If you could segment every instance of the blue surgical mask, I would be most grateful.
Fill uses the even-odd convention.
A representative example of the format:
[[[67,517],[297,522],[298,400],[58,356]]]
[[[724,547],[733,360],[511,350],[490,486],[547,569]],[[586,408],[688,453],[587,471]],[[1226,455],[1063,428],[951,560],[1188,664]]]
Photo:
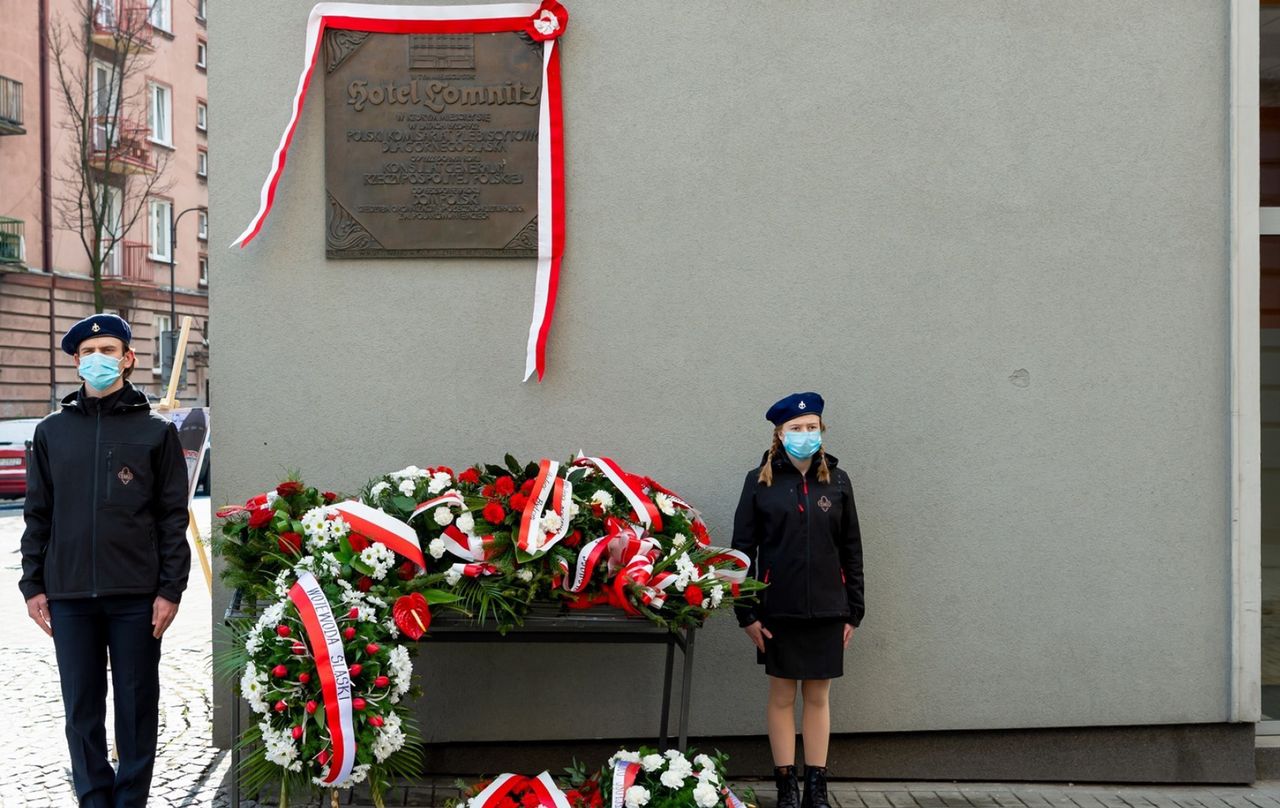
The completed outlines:
[[[788,454],[797,459],[803,460],[809,458],[815,454],[822,445],[821,431],[789,431],[783,433],[783,444]]]
[[[91,353],[81,359],[78,368],[79,375],[95,390],[102,391],[110,387],[121,377],[120,358],[112,357],[99,353]]]

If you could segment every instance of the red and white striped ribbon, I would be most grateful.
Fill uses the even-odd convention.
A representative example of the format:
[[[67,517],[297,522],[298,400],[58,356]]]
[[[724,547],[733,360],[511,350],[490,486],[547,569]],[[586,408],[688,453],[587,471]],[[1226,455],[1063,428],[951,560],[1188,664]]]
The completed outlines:
[[[727,786],[722,788],[722,794],[725,798],[726,804],[729,808],[746,808],[746,807],[742,800],[730,789]]]
[[[456,491],[449,491],[442,495],[426,501],[417,505],[409,518],[410,523],[415,518],[421,514],[436,507],[443,506],[465,508],[465,502],[461,494]]]
[[[501,803],[505,797],[513,791],[523,788],[528,788],[536,794],[543,808],[571,808],[566,796],[555,783],[549,772],[545,771],[533,778],[507,773],[498,776],[468,804],[474,808],[493,808]]]
[[[633,785],[641,768],[640,763],[624,761],[618,761],[614,768],[612,788],[612,808],[624,808],[626,790]]]
[[[369,506],[357,501],[344,501],[331,506],[339,511],[352,530],[380,543],[416,564],[422,570],[426,569],[425,558],[419,545],[417,535],[408,525],[378,509]]]
[[[715,577],[733,584],[735,596],[739,585],[746,579],[750,564],[749,557],[743,552],[727,548],[712,547],[708,549],[716,553],[707,560],[710,564],[719,564],[727,562],[733,566],[717,567],[714,572]]]
[[[463,576],[472,578],[496,574],[500,570],[495,565],[484,562],[473,562],[469,563],[456,563],[450,566],[450,570]]]
[[[423,5],[411,6],[326,2],[314,5],[308,18],[303,66],[296,89],[290,117],[273,156],[269,171],[260,192],[260,206],[244,231],[231,245],[244,247],[259,234],[272,207],[285,165],[288,148],[296,131],[308,87],[315,68],[326,28],[393,34],[449,34],[529,31],[543,42],[543,71],[539,115],[538,161],[538,253],[533,312],[526,351],[525,381],[535,373],[541,381],[545,372],[545,350],[557,295],[559,274],[565,241],[564,148],[560,53],[556,40],[568,24],[568,14],[558,2],[546,0],[541,3],[510,3],[446,6]]]
[[[328,771],[323,779],[324,785],[340,785],[350,776],[356,756],[356,739],[352,714],[352,686],[343,648],[341,629],[324,592],[317,579],[310,572],[303,572],[289,591],[289,597],[299,613],[316,667],[322,690],[327,729],[330,735],[333,752]]]
[[[493,536],[489,535],[484,536],[470,535],[465,534],[454,525],[449,525],[444,529],[442,538],[444,542],[446,551],[464,560],[474,562],[487,560],[497,553],[492,544]]]
[[[559,462],[544,459],[539,462],[539,470],[534,483],[532,496],[528,499],[521,515],[516,543],[517,549],[527,560],[542,555],[565,537],[569,532],[572,500],[572,485],[566,480],[558,476]],[[541,521],[548,504],[560,518],[560,525],[555,532],[548,534],[541,529]]]
[[[604,457],[587,457],[580,451],[574,465],[593,467],[601,471],[628,500],[636,513],[638,520],[655,531],[662,531],[662,521],[661,514],[656,505],[643,491],[643,480],[626,472],[612,459]]]

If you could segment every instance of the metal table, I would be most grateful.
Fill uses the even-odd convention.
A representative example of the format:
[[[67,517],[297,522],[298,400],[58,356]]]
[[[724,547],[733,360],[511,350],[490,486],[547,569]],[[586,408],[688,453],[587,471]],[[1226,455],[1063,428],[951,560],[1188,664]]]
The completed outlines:
[[[510,629],[504,636],[493,621],[479,622],[455,613],[444,613],[432,620],[429,634],[424,639],[433,642],[472,642],[662,644],[666,646],[661,720],[659,730],[659,749],[668,749],[675,652],[677,647],[682,651],[683,670],[678,721],[678,748],[683,751],[687,749],[695,632],[693,627],[677,632],[655,625],[644,619],[629,616],[615,608],[599,607],[577,611],[549,604],[537,604],[525,615],[523,625]],[[242,708],[238,677],[233,684],[231,808],[239,808],[240,720]],[[225,613],[224,620],[228,624],[237,619],[251,616],[241,611],[241,593],[237,590]]]

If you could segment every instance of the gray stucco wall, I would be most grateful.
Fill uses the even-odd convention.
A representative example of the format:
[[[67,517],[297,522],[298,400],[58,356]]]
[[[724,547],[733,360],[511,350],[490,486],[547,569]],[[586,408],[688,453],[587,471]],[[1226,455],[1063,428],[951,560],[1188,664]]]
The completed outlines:
[[[701,2],[576,0],[563,52],[569,207],[567,252],[545,383],[520,385],[534,271],[533,260],[326,261],[323,252],[323,88],[314,81],[272,217],[248,250],[212,250],[215,404],[218,414],[216,501],[239,500],[293,468],[315,483],[353,489],[375,473],[404,466],[595,451],[658,478],[704,509],[716,536],[727,543],[740,479],[768,441],[763,409],[780,394],[813,387],[828,396],[829,446],[852,474],[860,501],[868,576],[868,613],[833,692],[834,729],[852,731],[1206,722],[1227,718],[1229,651],[1227,5],[1194,0],[1160,3]],[[424,712],[429,739],[634,736],[655,730],[661,652],[631,648],[424,648]],[[219,0],[210,17],[213,244],[227,244],[250,218],[295,87],[310,0]],[[700,639],[693,722],[696,735],[761,733],[765,679],[740,631],[725,616]],[[561,677],[533,699],[528,685]]]

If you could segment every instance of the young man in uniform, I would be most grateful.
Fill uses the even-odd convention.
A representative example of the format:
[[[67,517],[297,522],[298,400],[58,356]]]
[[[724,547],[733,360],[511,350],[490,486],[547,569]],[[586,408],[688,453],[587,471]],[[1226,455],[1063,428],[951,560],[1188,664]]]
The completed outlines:
[[[174,618],[189,572],[187,474],[176,427],[150,410],[146,396],[126,380],[136,365],[129,325],[118,316],[98,314],[75,323],[63,338],[62,349],[75,358],[83,385],[37,426],[32,447],[24,512],[26,528],[21,543],[23,574],[19,585],[32,620],[53,638],[62,690],[74,786],[82,808],[143,808],[147,801],[157,742],[161,637]],[[105,729],[108,658],[110,662],[115,711],[115,738],[120,763],[114,772],[108,759]]]

